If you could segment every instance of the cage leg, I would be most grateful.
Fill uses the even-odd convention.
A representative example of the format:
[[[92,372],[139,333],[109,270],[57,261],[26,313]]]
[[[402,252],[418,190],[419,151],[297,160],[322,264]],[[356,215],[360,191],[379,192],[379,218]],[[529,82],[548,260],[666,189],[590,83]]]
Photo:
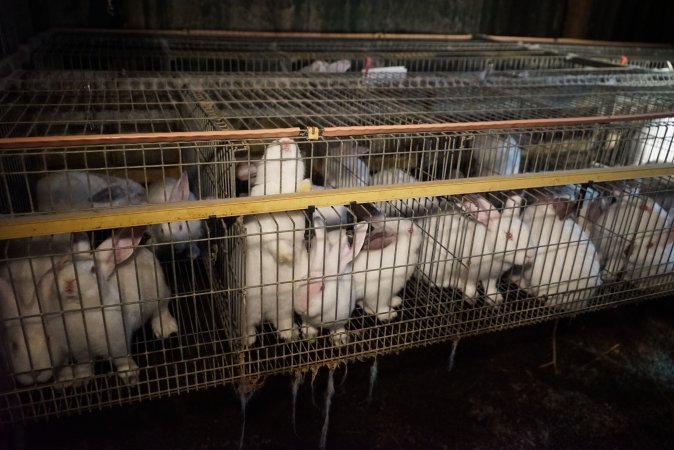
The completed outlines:
[[[329,414],[331,406],[332,398],[335,392],[334,385],[334,368],[331,368],[329,372],[327,389],[326,391],[325,402],[323,411],[324,421],[321,432],[321,436],[319,446],[321,450],[325,449],[327,440],[327,435],[329,424]]]
[[[296,423],[296,405],[298,390],[301,383],[304,378],[302,372],[298,370],[294,372],[293,379],[291,384],[292,398],[292,413],[291,420],[294,434],[297,436]]]
[[[543,368],[553,366],[554,374],[558,376],[559,372],[557,362],[557,346],[556,342],[557,336],[557,332],[559,319],[555,319],[553,327],[552,342],[552,360],[539,366],[539,368]]]
[[[247,405],[250,399],[253,395],[257,386],[258,379],[242,379],[238,386],[239,400],[240,400],[242,421],[241,426],[241,430],[239,444],[239,449],[242,449],[245,437],[246,421],[246,413]]]
[[[373,390],[377,379],[378,371],[377,358],[375,357],[370,367],[369,387],[368,390],[367,402],[371,404],[373,397]]]
[[[454,365],[455,357],[460,339],[458,338],[457,338],[452,341],[452,347],[450,355],[448,362],[448,372],[452,372]]]

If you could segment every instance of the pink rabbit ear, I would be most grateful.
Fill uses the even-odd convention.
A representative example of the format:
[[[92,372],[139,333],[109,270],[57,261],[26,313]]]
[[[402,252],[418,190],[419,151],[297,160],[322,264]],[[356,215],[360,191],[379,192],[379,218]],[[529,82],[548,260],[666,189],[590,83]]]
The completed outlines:
[[[364,245],[365,249],[370,250],[379,250],[385,248],[397,240],[397,234],[389,230],[386,230],[373,233],[371,233],[368,242]]]
[[[586,214],[586,219],[591,223],[596,223],[608,208],[610,203],[609,199],[605,197],[600,197],[589,201],[589,203]]]
[[[358,223],[354,228],[353,245],[349,245],[348,240],[346,237],[340,245],[339,266],[338,273],[342,273],[346,268],[346,266],[354,260],[362,250],[367,233],[368,223]]]
[[[549,206],[553,208],[556,215],[559,220],[566,220],[571,212],[575,209],[577,203],[569,201],[567,199],[559,198],[555,198]]]
[[[189,180],[186,171],[183,171],[179,179],[171,191],[169,198],[169,202],[187,201],[189,198]]]
[[[119,230],[113,233],[113,235],[101,243],[97,249],[97,261],[98,265],[97,269],[100,270],[102,275],[107,278],[112,275],[117,265],[122,263],[131,257],[144,234],[146,227],[133,227]]]
[[[489,228],[491,221],[491,211],[492,207],[485,199],[478,198],[479,207],[473,203],[469,201],[464,202],[464,205],[469,213],[470,213],[477,222],[482,224]]]

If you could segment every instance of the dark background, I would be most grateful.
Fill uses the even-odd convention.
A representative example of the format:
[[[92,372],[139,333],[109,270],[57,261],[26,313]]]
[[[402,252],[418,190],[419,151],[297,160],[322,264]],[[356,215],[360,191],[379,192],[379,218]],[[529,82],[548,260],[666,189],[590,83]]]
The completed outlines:
[[[2,13],[0,17],[0,44],[3,56],[16,51],[19,44],[35,34],[53,27],[79,27],[147,29],[215,29],[271,31],[365,32],[456,34],[475,33],[523,36],[589,38],[587,39],[674,43],[674,3],[651,0],[501,0],[225,0],[111,0],[112,10],[108,9],[108,0],[2,0]]]
[[[366,401],[370,362],[351,364],[346,382],[338,387],[331,414],[328,448],[434,449],[447,448],[668,448],[674,437],[674,305],[671,298],[561,320],[556,340],[559,355],[558,373],[544,363],[550,360],[553,323],[548,323],[462,340],[453,372],[446,371],[449,343],[379,358],[379,376],[372,403]],[[370,0],[193,0],[113,0],[110,12],[107,0],[0,0],[0,57],[16,52],[29,37],[53,27],[125,28],[136,29],[211,29],[280,31],[437,33],[450,34],[472,33],[674,43],[674,3],[639,0],[498,1],[494,0]],[[219,388],[59,419],[0,428],[0,448],[35,449],[196,449],[237,448],[241,420],[238,400],[231,385]],[[308,380],[301,388],[298,406],[298,437],[292,432],[290,418],[290,376],[270,377],[249,403],[245,448],[286,449],[317,448],[323,413],[312,405]],[[316,382],[315,398],[321,404],[327,377],[324,369]],[[336,373],[340,382],[343,368]]]

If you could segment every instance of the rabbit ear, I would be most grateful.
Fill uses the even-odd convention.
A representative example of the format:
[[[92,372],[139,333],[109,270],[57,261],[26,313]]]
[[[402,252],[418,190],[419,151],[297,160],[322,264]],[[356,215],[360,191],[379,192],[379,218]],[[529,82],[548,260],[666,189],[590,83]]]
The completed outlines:
[[[113,203],[117,200],[124,199],[128,197],[128,191],[121,186],[117,185],[113,185],[102,189],[92,195],[90,199],[91,203]]]
[[[492,223],[492,217],[496,217],[496,215],[493,211],[492,205],[481,197],[477,197],[478,206],[472,202],[468,201],[464,202],[464,205],[469,213],[470,213],[477,222],[482,224],[489,228]]]
[[[608,208],[610,205],[610,199],[605,197],[600,197],[589,201],[589,203],[586,214],[586,219],[591,223],[596,223]]]
[[[366,250],[379,250],[385,248],[392,243],[397,239],[397,233],[390,230],[384,230],[372,233],[371,233],[368,241],[365,245]]]
[[[556,215],[559,220],[566,220],[570,213],[574,210],[576,205],[575,203],[562,198],[555,198],[550,205],[553,209]]]
[[[180,178],[174,186],[170,194],[169,202],[186,201],[189,199],[189,180],[186,171],[183,171]]]
[[[348,239],[344,239],[342,243],[340,243],[339,268],[338,273],[342,273],[348,264],[352,262],[358,255],[361,251],[363,247],[367,233],[368,225],[367,223],[358,223],[354,228],[353,245],[349,245]]]
[[[117,231],[110,237],[100,244],[97,249],[97,268],[106,279],[111,276],[117,266],[127,260],[134,252],[135,248],[143,237],[146,227],[134,227],[130,228],[125,228]]]
[[[515,195],[508,197],[506,201],[504,206],[505,206],[504,210],[502,214],[503,216],[510,215],[514,215],[519,217],[521,213],[522,197],[518,195]]]

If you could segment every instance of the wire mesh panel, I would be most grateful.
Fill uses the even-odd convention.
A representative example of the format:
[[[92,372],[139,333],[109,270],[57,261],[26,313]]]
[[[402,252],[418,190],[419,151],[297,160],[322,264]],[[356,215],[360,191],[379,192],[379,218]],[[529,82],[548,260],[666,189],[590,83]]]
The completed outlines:
[[[427,72],[456,71],[561,69],[587,66],[588,62],[576,62],[566,56],[508,43],[492,43],[477,41],[462,41],[362,39],[355,42],[349,39],[316,41],[304,38],[268,39],[239,37],[188,37],[116,34],[57,32],[47,37],[33,55],[33,61],[37,69],[86,70],[222,72],[283,72],[306,71],[359,71],[370,68],[404,66],[409,72]],[[329,64],[337,61],[344,62],[339,69],[326,69]]]
[[[469,41],[406,40],[324,41],[189,37],[56,33],[33,55],[36,67],[70,70],[22,72],[2,81],[0,93],[1,172],[0,204],[6,239],[0,259],[1,340],[0,423],[93,409],[292,370],[303,370],[469,335],[537,322],[674,292],[671,207],[674,203],[671,175],[672,141],[674,101],[671,74],[633,67],[619,68],[593,55],[576,58],[515,44]],[[348,58],[349,76],[300,72],[320,61],[330,64]],[[395,77],[362,76],[361,70],[401,64],[411,73]],[[516,119],[502,128],[464,123]],[[228,130],[262,130],[239,139],[224,136]],[[639,120],[620,121],[609,116],[640,114]],[[602,116],[600,120],[576,119],[554,124],[558,118]],[[516,191],[493,191],[517,180]],[[258,76],[224,73],[259,70]],[[191,72],[196,70],[224,72],[216,76]],[[312,126],[324,128],[317,133],[299,129]],[[91,145],[68,143],[71,136]],[[569,177],[579,183],[558,187]],[[367,130],[332,128],[367,126]]]

